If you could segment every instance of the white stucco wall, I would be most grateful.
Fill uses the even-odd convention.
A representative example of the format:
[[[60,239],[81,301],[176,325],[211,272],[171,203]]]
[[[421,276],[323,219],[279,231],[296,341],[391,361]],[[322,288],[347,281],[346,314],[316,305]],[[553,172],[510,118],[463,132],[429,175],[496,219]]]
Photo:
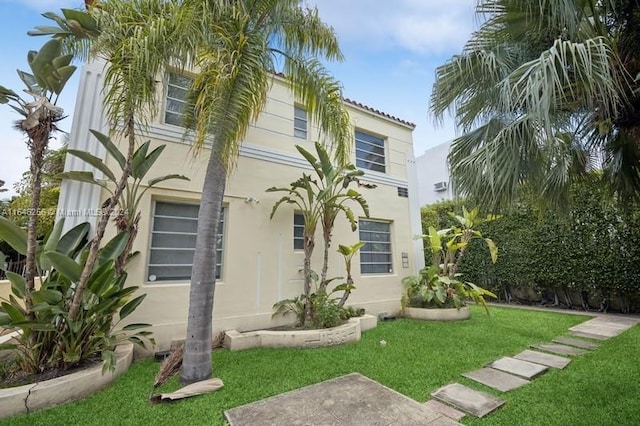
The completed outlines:
[[[453,190],[451,185],[447,158],[450,146],[450,142],[446,142],[427,150],[421,155],[416,158],[417,183],[419,204],[422,206],[443,200],[447,200],[453,198]],[[447,182],[447,189],[443,191],[436,191],[434,185],[439,182]]]

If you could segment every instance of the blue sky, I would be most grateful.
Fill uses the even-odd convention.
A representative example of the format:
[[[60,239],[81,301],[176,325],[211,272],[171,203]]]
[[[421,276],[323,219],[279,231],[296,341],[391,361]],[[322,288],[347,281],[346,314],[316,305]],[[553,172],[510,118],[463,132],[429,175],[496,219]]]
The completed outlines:
[[[444,125],[434,126],[433,120],[428,114],[428,105],[435,69],[453,54],[459,53],[474,28],[473,0],[315,0],[304,0],[309,6],[317,6],[321,17],[336,30],[345,58],[345,62],[329,65],[332,72],[344,84],[344,96],[416,124],[414,135],[414,149],[417,157],[427,149],[452,138],[456,134],[450,119]],[[17,68],[27,70],[26,55],[28,50],[37,50],[45,39],[26,36],[26,32],[36,26],[50,23],[39,14],[48,11],[59,11],[60,7],[72,8],[83,6],[83,0],[0,0],[0,15],[5,17],[0,33],[3,59],[0,69],[0,84],[17,91],[23,87],[15,72]],[[11,128],[18,115],[6,106],[0,106],[0,158],[1,162],[0,177],[11,191],[13,184],[28,167],[27,150],[23,137]],[[79,72],[66,87],[59,104],[69,116],[59,125],[63,130],[70,131]]]

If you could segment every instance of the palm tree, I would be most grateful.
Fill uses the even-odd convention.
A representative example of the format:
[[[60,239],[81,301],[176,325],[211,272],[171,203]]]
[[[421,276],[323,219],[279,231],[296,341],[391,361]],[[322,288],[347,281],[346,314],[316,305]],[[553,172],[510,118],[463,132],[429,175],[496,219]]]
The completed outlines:
[[[494,206],[516,200],[521,184],[529,185],[549,200],[557,202],[566,199],[568,186],[573,179],[583,176],[601,160],[604,175],[613,191],[625,195],[640,196],[640,92],[636,76],[640,71],[640,16],[637,12],[640,2],[635,0],[575,1],[481,0],[476,9],[482,23],[459,55],[454,56],[437,69],[430,104],[431,111],[437,119],[442,119],[447,110],[452,110],[461,135],[453,140],[449,157],[453,183],[459,192],[473,195],[481,202]]]
[[[212,145],[202,191],[198,223],[197,239],[192,272],[187,332],[181,378],[184,383],[208,379],[212,372],[211,356],[212,316],[215,284],[216,238],[226,180],[237,158],[239,147],[250,124],[256,120],[265,106],[269,88],[279,64],[285,80],[334,147],[337,161],[342,164],[347,162],[351,146],[349,118],[342,101],[341,86],[331,77],[318,59],[337,60],[342,58],[334,31],[320,20],[316,9],[303,9],[297,0],[187,0],[184,5],[200,11],[202,29],[202,39],[194,61],[200,72],[195,78],[189,98],[186,124],[195,130],[195,146],[200,148],[208,137]]]

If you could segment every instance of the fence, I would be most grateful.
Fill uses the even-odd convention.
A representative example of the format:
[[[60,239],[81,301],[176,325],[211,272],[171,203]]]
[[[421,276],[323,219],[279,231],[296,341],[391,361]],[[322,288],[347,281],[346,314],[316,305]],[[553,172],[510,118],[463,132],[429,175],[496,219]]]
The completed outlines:
[[[10,261],[6,262],[4,266],[4,270],[0,268],[0,280],[4,280],[8,278],[6,278],[6,271],[13,272],[20,275],[24,276],[26,267],[26,259],[16,261]]]

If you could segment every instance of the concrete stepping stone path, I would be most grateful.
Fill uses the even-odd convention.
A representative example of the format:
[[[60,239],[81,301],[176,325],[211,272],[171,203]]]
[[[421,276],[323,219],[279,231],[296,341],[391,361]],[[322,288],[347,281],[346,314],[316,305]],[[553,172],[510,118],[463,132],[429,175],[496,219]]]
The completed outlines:
[[[487,367],[503,371],[510,374],[526,379],[531,380],[547,371],[548,367],[538,364],[510,357],[504,357],[488,364]]]
[[[506,392],[529,383],[529,381],[505,372],[491,368],[484,368],[463,374],[463,376],[480,383],[503,392]]]
[[[454,383],[443,387],[433,392],[431,396],[437,400],[450,405],[469,414],[479,417],[483,417],[503,405],[505,401],[483,392],[477,391],[458,383]]]
[[[460,421],[466,414],[463,412],[458,410],[435,399],[431,399],[423,404],[430,409],[456,421]]]
[[[640,319],[635,318],[612,316],[600,316],[587,321],[572,327],[569,330],[575,333],[587,333],[584,337],[599,336],[594,338],[604,340],[608,338],[616,336],[630,328],[634,325],[640,322]]]
[[[599,346],[598,344],[579,339],[568,337],[559,337],[553,340],[553,342],[569,346],[573,346],[579,348],[586,349],[590,349],[590,350],[598,348]]]
[[[602,341],[610,339],[608,338],[610,337],[590,333],[578,331],[571,331],[571,335],[578,337],[579,337],[598,340]]]
[[[564,369],[571,361],[571,359],[560,356],[536,351],[528,350],[524,350],[524,351],[514,356],[514,358],[534,363],[539,364],[558,369]]]
[[[531,345],[532,348],[537,349],[544,351],[553,353],[558,355],[571,356],[576,356],[585,354],[590,351],[570,346],[563,345],[555,343],[546,343],[544,344]]]

